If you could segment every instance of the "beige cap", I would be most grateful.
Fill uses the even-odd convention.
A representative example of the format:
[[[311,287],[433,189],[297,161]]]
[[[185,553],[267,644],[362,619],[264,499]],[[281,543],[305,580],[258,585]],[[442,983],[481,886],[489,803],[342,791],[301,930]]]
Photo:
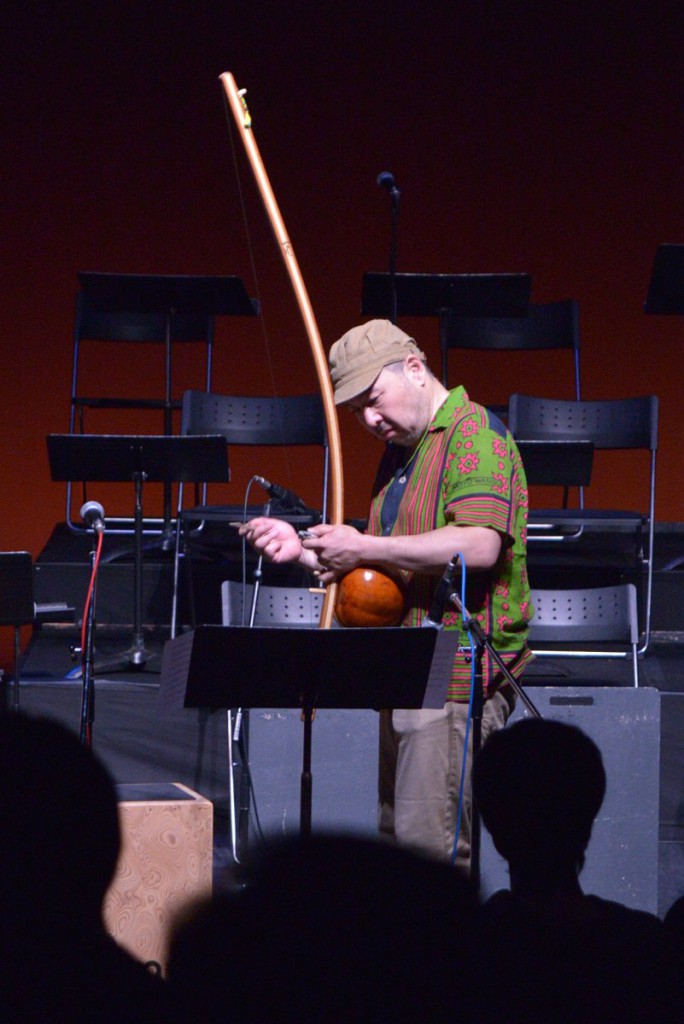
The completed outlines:
[[[423,361],[427,359],[412,338],[388,320],[376,319],[351,329],[332,345],[329,356],[330,373],[334,389],[334,404],[339,405],[351,400],[369,389],[383,368],[389,364],[403,361],[408,355],[415,354]]]

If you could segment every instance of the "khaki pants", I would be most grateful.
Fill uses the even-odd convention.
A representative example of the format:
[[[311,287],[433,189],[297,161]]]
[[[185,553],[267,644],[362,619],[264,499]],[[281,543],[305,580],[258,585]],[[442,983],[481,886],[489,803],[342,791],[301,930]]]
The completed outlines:
[[[440,860],[452,860],[468,705],[449,701],[442,710],[384,710],[380,712],[379,801],[379,832]],[[457,847],[456,864],[467,869],[470,855],[472,728],[471,724],[464,803]],[[482,719],[482,744],[493,730],[505,726],[514,700],[498,692],[484,703]]]

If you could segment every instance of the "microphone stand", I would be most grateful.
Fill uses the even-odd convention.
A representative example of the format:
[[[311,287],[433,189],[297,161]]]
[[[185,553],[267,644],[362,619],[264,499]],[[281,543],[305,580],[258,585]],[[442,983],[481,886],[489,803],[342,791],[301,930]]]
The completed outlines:
[[[95,633],[95,614],[98,561],[97,551],[101,537],[94,531],[94,540],[91,556],[92,567],[91,574],[90,597],[87,609],[85,631],[85,636],[81,651],[82,665],[82,695],[80,729],[80,743],[90,750],[92,743],[92,738],[95,710],[94,671]]]
[[[401,194],[395,183],[394,176],[389,172],[381,172],[377,179],[378,185],[387,190],[391,198],[391,229],[389,263],[390,295],[390,321],[396,325],[398,314],[398,304],[396,280],[397,240],[399,202]]]
[[[397,306],[396,287],[396,245],[397,229],[399,217],[399,201],[401,194],[395,184],[390,192],[392,201],[391,214],[391,225],[389,249],[389,283],[391,302],[390,317],[392,324],[396,324],[396,320],[398,312]]]
[[[481,747],[481,732],[484,701],[482,663],[485,652],[487,652],[517,696],[521,699],[532,716],[538,718],[542,717],[540,712],[510,671],[498,651],[493,647],[490,636],[486,635],[478,621],[472,618],[453,585],[450,574],[456,567],[455,559],[450,562],[445,575],[438,586],[436,600],[439,604],[440,593],[446,587],[446,600],[441,604],[442,612],[446,603],[452,602],[462,617],[464,627],[472,639],[475,650],[475,661],[472,721],[473,732],[472,755],[472,764]],[[478,892],[480,887],[480,870],[481,828],[480,817],[474,800],[471,800],[471,835],[470,876],[472,882]],[[440,630],[444,628],[440,618],[435,620],[432,609],[421,625]]]
[[[484,704],[482,662],[485,651],[489,654],[516,694],[523,702],[533,717],[542,718],[541,713],[509,670],[500,654],[496,651],[491,642],[491,638],[485,634],[479,622],[472,618],[456,593],[452,593],[450,599],[462,615],[465,628],[474,640],[475,652],[475,690],[473,702],[473,747],[472,756],[473,762],[481,747],[481,732],[483,705]],[[480,885],[481,821],[474,799],[471,804],[471,879],[478,892]]]
[[[248,624],[249,628],[254,627],[259,595],[263,574],[263,554],[260,552],[253,574],[254,583]],[[271,513],[271,501],[269,500],[264,506],[263,515],[267,518]]]
[[[391,230],[389,264],[391,303],[391,311],[390,318],[392,323],[396,324],[398,316],[398,303],[396,277],[398,220],[400,192],[394,185],[390,191],[391,199]]]
[[[248,758],[249,711],[240,707],[235,709],[235,718],[233,723],[232,709],[228,711],[227,753],[230,766],[230,777],[229,782],[232,843],[233,856],[236,863],[240,863],[239,851],[247,848],[251,781]],[[263,574],[263,554],[260,554],[253,575],[254,582],[248,624],[248,628],[254,627],[259,596]],[[240,780],[239,807],[237,816],[235,812],[235,795],[233,745],[237,748],[241,767]],[[263,516],[270,516],[271,504],[270,500],[264,505]]]

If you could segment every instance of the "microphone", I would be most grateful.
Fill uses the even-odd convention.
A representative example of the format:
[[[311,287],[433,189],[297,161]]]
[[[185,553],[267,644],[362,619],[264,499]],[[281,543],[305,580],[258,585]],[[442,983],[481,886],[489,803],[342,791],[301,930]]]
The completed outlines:
[[[460,554],[456,553],[448,564],[440,581],[435,591],[431,605],[427,615],[421,625],[438,629],[442,629],[442,622],[447,605],[454,591],[456,573],[459,567]]]
[[[294,492],[285,488],[278,484],[271,482],[260,476],[255,476],[254,479],[266,490],[270,497],[278,503],[282,511],[288,511],[303,514],[310,514],[314,511]]]
[[[105,515],[103,507],[98,501],[88,501],[80,508],[80,516],[89,528],[93,529],[98,534],[105,532]]]
[[[394,176],[391,172],[383,171],[377,177],[377,184],[389,192],[389,193],[395,201],[399,199],[401,194],[396,185]]]

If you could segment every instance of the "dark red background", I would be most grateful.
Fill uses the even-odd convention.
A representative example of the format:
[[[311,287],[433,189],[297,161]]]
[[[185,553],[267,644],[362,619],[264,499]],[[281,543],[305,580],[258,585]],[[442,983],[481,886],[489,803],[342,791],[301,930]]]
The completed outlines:
[[[44,437],[68,426],[74,300],[78,270],[144,273],[239,274],[263,305],[263,321],[220,322],[213,388],[238,393],[289,393],[316,387],[307,341],[250,172],[236,138],[239,188],[218,76],[229,69],[247,90],[255,134],[296,252],[326,346],[359,319],[362,273],[388,268],[389,198],[375,185],[378,172],[390,169],[402,190],[398,270],[427,272],[529,271],[535,302],[575,296],[580,301],[584,397],[592,398],[657,393],[661,400],[658,518],[683,520],[677,423],[684,321],[642,313],[654,254],[658,243],[684,241],[682,61],[684,18],[675,3],[593,3],[455,2],[247,3],[159,0],[66,3],[29,0],[2,13],[4,94],[1,186],[4,262],[0,308],[2,479],[0,549],[39,552],[63,513],[63,486],[51,482]],[[462,382],[481,401],[497,401],[515,390],[572,397],[570,361],[564,354],[502,359],[454,357],[451,384]],[[99,346],[84,359],[84,390],[146,396],[163,394],[163,347]],[[349,416],[342,414],[347,516],[363,516],[377,452]],[[251,471],[269,475],[315,501],[317,490],[303,461],[281,453],[256,464],[235,453],[233,494],[238,501]],[[96,413],[87,422],[92,432],[157,432],[161,423],[149,414]],[[596,485],[593,501],[639,502],[637,477],[619,467],[608,486]],[[189,346],[174,359],[175,392],[202,384],[201,353]],[[438,368],[437,322],[405,320],[401,325],[415,334]],[[112,514],[130,507],[128,488],[107,486],[92,492]],[[157,488],[149,487],[150,512],[159,505]]]

